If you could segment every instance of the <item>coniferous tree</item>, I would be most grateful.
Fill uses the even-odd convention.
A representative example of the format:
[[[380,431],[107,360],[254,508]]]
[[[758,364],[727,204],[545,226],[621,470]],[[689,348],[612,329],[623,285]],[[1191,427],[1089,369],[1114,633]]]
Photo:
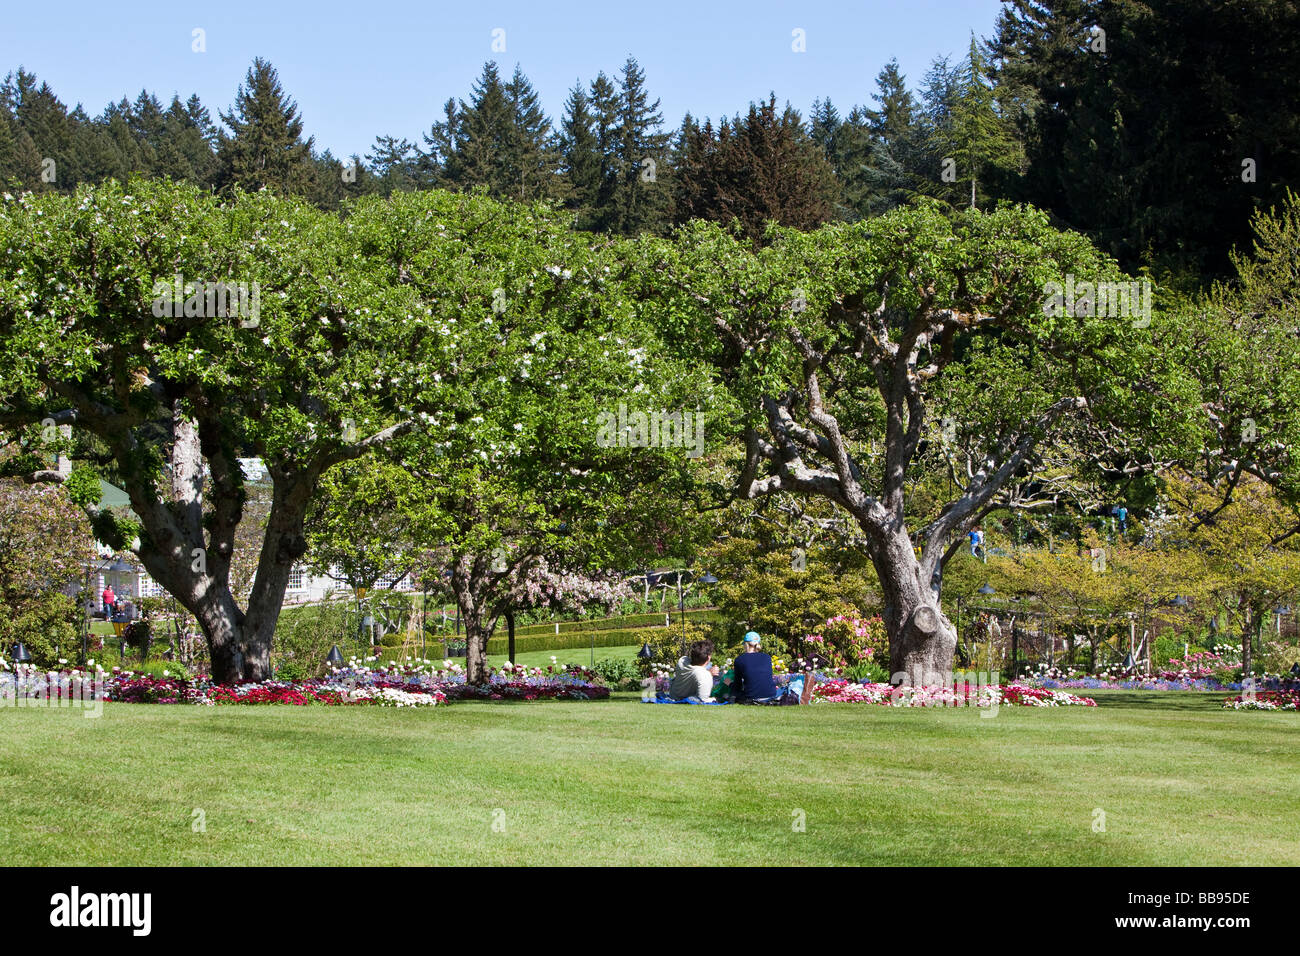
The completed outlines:
[[[378,191],[386,196],[396,192],[413,191],[419,187],[421,180],[416,147],[406,139],[399,140],[391,136],[377,136],[373,147],[366,155],[370,170],[377,179]]]
[[[842,117],[830,98],[814,100],[808,126],[811,139],[818,145],[835,175],[835,193],[833,219],[855,220],[870,203],[864,192],[864,181],[871,148],[869,133],[865,125],[862,111],[855,107],[847,117]]]
[[[380,183],[371,173],[359,155],[353,154],[346,162],[337,159],[328,150],[314,158],[315,174],[312,187],[306,198],[320,209],[337,210],[344,200],[380,192]]]
[[[592,217],[592,228],[597,231],[610,231],[615,221],[614,195],[618,184],[619,161],[617,133],[619,125],[619,96],[617,88],[611,79],[601,70],[592,82],[590,89],[590,107],[593,117],[593,125],[600,161],[599,187]]]
[[[645,73],[634,58],[629,57],[620,71],[617,107],[617,126],[613,133],[613,182],[610,230],[623,235],[634,235],[644,232],[661,232],[667,227],[671,209],[671,187],[668,181],[668,151],[669,135],[662,131],[663,117],[659,110],[659,100],[650,101],[645,82]]]
[[[217,172],[217,160],[215,152],[216,132],[209,113],[196,95],[192,95],[184,104],[175,96],[163,119],[163,139],[156,156],[157,168],[160,174],[178,180],[189,180],[208,186],[214,185]]]
[[[735,219],[752,242],[762,243],[768,222],[803,229],[812,228],[830,219],[836,187],[834,174],[821,149],[805,127],[798,112],[788,106],[778,111],[774,93],[763,103],[751,105],[746,116],[722,122],[715,131],[708,125],[684,124],[676,149],[682,165],[677,171],[677,219],[705,218],[727,223]]]
[[[415,171],[417,183],[432,187],[455,188],[455,181],[458,171],[455,167],[456,142],[461,122],[461,110],[456,98],[449,98],[444,105],[444,119],[433,123],[428,133],[423,134],[424,149],[417,148]]]
[[[73,188],[79,180],[80,164],[76,148],[78,118],[72,116],[46,83],[37,86],[37,77],[21,69],[5,78],[4,96],[13,113],[21,153],[20,176],[25,186],[36,191],[48,191]],[[31,169],[23,176],[21,170]]]
[[[540,199],[557,199],[562,191],[562,180],[559,174],[561,158],[552,134],[551,122],[541,107],[539,94],[517,65],[511,79],[502,89],[511,110],[507,153],[502,158],[510,186],[505,196],[524,202]]]
[[[565,104],[559,139],[559,148],[561,155],[561,168],[567,184],[567,204],[575,213],[577,226],[581,229],[594,229],[598,221],[598,204],[600,199],[603,159],[596,127],[596,122],[587,93],[579,82],[572,88]]]
[[[296,104],[283,90],[276,71],[269,62],[260,58],[255,59],[237,93],[234,109],[219,115],[231,132],[219,134],[220,186],[226,189],[237,187],[250,191],[268,188],[287,195],[305,195],[311,191],[316,170],[312,154],[313,138],[302,139],[303,123]]]
[[[864,170],[864,203],[859,207],[863,215],[879,215],[908,201],[916,193],[918,181],[926,173],[922,166],[925,157],[919,107],[896,60],[890,60],[877,76],[877,90],[872,95],[876,108],[863,111],[863,116],[868,132],[870,144]]]

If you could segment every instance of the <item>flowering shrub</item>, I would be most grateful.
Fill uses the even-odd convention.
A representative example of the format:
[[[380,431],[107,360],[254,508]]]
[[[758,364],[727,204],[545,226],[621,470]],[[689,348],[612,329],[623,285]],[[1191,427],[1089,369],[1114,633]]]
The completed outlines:
[[[841,614],[829,618],[817,633],[806,635],[796,646],[796,667],[801,668],[809,664],[840,670],[866,663],[888,661],[888,635],[881,618],[862,619]]]

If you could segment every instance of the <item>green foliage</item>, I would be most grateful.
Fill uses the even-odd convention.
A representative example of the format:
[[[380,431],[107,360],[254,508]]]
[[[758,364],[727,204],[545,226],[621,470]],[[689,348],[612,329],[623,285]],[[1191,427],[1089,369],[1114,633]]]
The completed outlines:
[[[142,619],[129,622],[124,630],[123,635],[128,646],[134,650],[142,652],[152,646],[153,630],[150,621]]]
[[[568,649],[575,649],[594,646],[598,648],[634,645],[670,632],[677,634],[680,641],[681,626],[674,628],[611,629],[595,631],[564,633],[557,635],[516,636],[516,652]],[[508,650],[508,639],[500,634],[499,629],[497,635],[487,641],[487,653],[494,655],[506,654]]]
[[[220,133],[218,155],[221,168],[221,182],[226,189],[238,187],[250,192],[269,188],[286,195],[303,194],[313,186],[315,171],[312,162],[312,138],[302,139],[303,123],[296,105],[281,87],[277,73],[270,63],[260,58],[255,59],[238,91],[234,109],[221,115],[222,122],[232,131],[230,135]]]
[[[795,653],[804,660],[816,660],[832,668],[847,668],[870,662],[877,663],[883,670],[889,667],[889,644],[887,631],[879,617],[866,620],[852,616],[835,615],[795,645]]]
[[[1289,674],[1291,668],[1300,662],[1300,646],[1279,640],[1265,642],[1259,649],[1257,660],[1258,665],[1257,670],[1270,674]]]
[[[291,682],[300,682],[315,677],[315,668],[309,668],[302,662],[292,659],[285,659],[276,664],[274,675],[276,680]]]
[[[636,660],[617,658],[600,658],[595,663],[593,669],[596,674],[604,683],[617,690],[628,690],[635,689],[640,686],[641,670]]]
[[[55,668],[59,657],[75,662],[80,648],[79,632],[81,620],[80,612],[73,599],[60,593],[45,591],[30,598],[17,607],[8,607],[0,617],[0,655],[7,660],[11,657],[13,645],[20,642],[26,646],[32,657],[32,664],[42,668]]]
[[[346,647],[348,641],[355,640],[357,623],[355,607],[344,601],[294,607],[285,611],[279,619],[273,644],[273,661],[277,667],[292,663],[314,675],[322,672],[330,649],[336,643]]]
[[[745,236],[757,245],[764,238],[769,222],[800,229],[814,228],[831,218],[831,200],[837,191],[832,168],[808,132],[799,114],[788,105],[779,111],[773,94],[767,101],[750,105],[747,116],[722,121],[716,131],[708,121],[703,127],[687,116],[677,142],[677,172],[674,183],[677,216],[680,224],[693,219],[711,219],[725,225],[737,220]]]
[[[889,673],[887,668],[873,660],[862,662],[843,669],[843,676],[849,680],[860,683],[889,683]]]
[[[720,664],[725,655],[715,637],[717,628],[688,621],[683,628],[679,623],[676,627],[662,628],[650,628],[637,632],[629,632],[641,636],[643,644],[648,644],[653,655],[648,662],[638,658],[638,666],[644,671],[650,664],[673,665],[683,655],[684,649],[697,640],[713,640],[715,644],[714,662]]]
[[[719,614],[725,621],[725,644],[737,648],[745,631],[754,630],[762,636],[766,650],[774,638],[782,649],[792,647],[826,620],[837,615],[864,616],[877,599],[878,586],[873,569],[864,566],[860,557],[827,549],[805,548],[801,561],[792,551],[766,551],[760,543],[749,538],[734,538],[710,548],[706,561],[721,581],[713,587]]]
[[[79,466],[74,468],[64,483],[64,489],[70,501],[82,508],[98,505],[101,498],[102,491],[98,475],[93,469],[83,466]]]
[[[1300,179],[1300,127],[1295,118],[1300,96],[1300,75],[1293,69],[1300,32],[1300,8],[1273,0],[1227,4],[1212,0],[1149,0],[1145,3],[1053,2],[1009,0],[999,21],[994,53],[1001,62],[999,98],[1020,108],[1028,162],[1019,195],[1088,233],[1130,268],[1146,262],[1160,271],[1187,270],[1212,275],[1226,273],[1229,251],[1248,242],[1251,211],[1277,199]],[[1276,76],[1266,95],[1257,95],[1257,76]],[[1257,162],[1255,182],[1245,180],[1243,159]],[[1221,55],[1206,58],[1204,49],[1225,43]],[[1242,72],[1237,65],[1248,60],[1252,69]]]
[[[165,677],[188,680],[193,679],[193,675],[183,666],[177,662],[152,659],[143,663],[128,660],[123,668],[138,674],[145,674],[160,679]],[[102,660],[96,662],[107,669],[108,661]]]

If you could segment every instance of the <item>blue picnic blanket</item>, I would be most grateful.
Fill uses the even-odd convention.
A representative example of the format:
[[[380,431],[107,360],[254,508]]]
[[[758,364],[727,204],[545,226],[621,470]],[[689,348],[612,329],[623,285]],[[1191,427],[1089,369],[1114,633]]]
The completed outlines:
[[[643,699],[643,703],[658,704],[681,704],[704,705],[725,705],[729,703],[728,701],[711,700],[705,701],[683,700],[676,700],[666,696],[659,696],[655,699],[651,700],[647,699]]]

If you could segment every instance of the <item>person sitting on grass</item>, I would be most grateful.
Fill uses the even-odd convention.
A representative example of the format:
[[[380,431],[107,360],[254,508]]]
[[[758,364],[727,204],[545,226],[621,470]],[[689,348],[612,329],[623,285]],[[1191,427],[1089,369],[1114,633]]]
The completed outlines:
[[[674,700],[695,703],[704,703],[710,698],[714,678],[719,674],[719,667],[710,665],[714,647],[712,641],[700,640],[690,644],[687,657],[679,658],[674,676],[669,689],[669,696]]]
[[[772,657],[762,651],[759,633],[749,631],[743,638],[743,650],[734,663],[733,695],[738,703],[768,703],[778,696],[773,674]]]

